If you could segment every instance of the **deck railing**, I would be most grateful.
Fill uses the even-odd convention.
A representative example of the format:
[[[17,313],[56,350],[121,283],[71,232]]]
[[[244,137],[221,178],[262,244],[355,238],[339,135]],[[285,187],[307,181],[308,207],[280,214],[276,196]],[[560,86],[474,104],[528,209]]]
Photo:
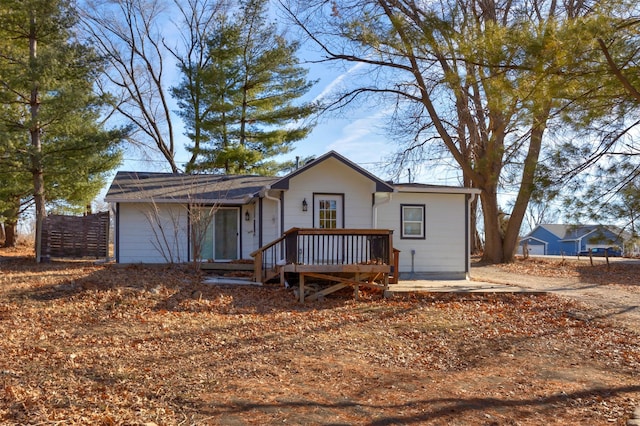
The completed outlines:
[[[266,281],[276,275],[277,265],[293,264],[304,265],[335,265],[358,264],[379,264],[394,265],[397,261],[394,257],[392,238],[393,230],[369,229],[336,229],[292,228],[284,233],[282,237],[257,250],[251,254],[255,262],[254,280]]]

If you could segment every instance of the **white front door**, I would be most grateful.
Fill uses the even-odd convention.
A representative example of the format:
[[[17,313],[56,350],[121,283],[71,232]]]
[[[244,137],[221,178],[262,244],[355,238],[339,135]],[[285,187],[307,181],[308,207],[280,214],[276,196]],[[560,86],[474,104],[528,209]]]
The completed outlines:
[[[344,214],[344,202],[342,194],[314,194],[314,228],[330,229],[343,228],[344,224],[343,218]]]

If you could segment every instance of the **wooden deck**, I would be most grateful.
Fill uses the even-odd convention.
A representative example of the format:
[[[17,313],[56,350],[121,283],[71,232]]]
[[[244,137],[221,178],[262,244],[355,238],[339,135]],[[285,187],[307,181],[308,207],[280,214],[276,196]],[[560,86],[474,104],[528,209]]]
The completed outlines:
[[[354,292],[354,297],[358,300],[359,288],[362,286],[381,290],[383,297],[389,286],[389,273],[392,268],[388,265],[360,265],[356,264],[336,265],[303,265],[289,264],[281,268],[282,275],[281,282],[284,282],[284,273],[296,273],[298,276],[298,293],[300,302],[307,300],[314,300],[342,289],[349,286],[353,288]],[[305,287],[307,278],[336,283],[330,286],[306,296],[307,287]]]
[[[317,299],[346,287],[353,287],[356,299],[360,286],[380,289],[383,296],[391,282],[396,282],[398,266],[399,251],[393,249],[392,240],[392,230],[369,229],[312,229],[292,228],[280,238],[251,254],[254,259],[254,279],[264,282],[279,277],[280,282],[284,285],[286,275],[294,274],[298,281],[300,302]],[[307,295],[309,287],[307,285],[308,280],[318,280],[334,284]]]
[[[199,266],[200,270],[211,271],[227,271],[236,272],[241,271],[252,272],[254,271],[254,267],[253,263],[245,263],[223,262],[202,262]]]

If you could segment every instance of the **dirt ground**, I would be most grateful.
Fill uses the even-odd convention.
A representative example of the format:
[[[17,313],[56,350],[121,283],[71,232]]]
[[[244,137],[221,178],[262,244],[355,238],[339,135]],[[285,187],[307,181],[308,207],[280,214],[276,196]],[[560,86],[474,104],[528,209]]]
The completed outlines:
[[[317,302],[297,303],[291,292],[276,285],[257,287],[227,287],[203,285],[200,276],[189,270],[164,267],[97,265],[90,262],[59,262],[37,265],[23,253],[0,251],[0,424],[211,425],[297,424],[314,425],[565,425],[623,425],[640,402],[640,335],[621,307],[591,305],[589,300],[556,295],[409,295],[386,300],[373,290],[356,302],[347,290]],[[600,271],[577,265],[564,265],[531,262],[502,267],[475,266],[472,274],[484,279],[539,282],[559,290],[569,285],[626,291],[638,296],[638,269]]]
[[[593,263],[587,258],[577,259],[564,259],[533,258],[526,261],[520,259],[514,263],[506,265],[483,265],[476,261],[472,270],[472,279],[491,282],[517,285],[531,289],[544,291],[580,302],[589,310],[594,317],[607,318],[619,325],[636,331],[640,330],[640,259],[611,259],[609,266],[603,258],[594,258]]]

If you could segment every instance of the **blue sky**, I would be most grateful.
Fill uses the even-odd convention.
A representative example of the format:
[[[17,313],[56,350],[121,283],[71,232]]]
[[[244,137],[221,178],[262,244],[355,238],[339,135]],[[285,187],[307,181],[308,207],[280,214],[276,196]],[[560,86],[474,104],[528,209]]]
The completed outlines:
[[[389,105],[379,102],[374,105],[363,105],[328,114],[320,117],[312,133],[305,139],[296,143],[294,150],[281,159],[294,161],[296,156],[303,158],[311,156],[319,156],[331,150],[338,152],[383,179],[391,178],[385,170],[391,156],[397,148],[392,136],[388,135],[385,127],[392,111]],[[322,99],[330,96],[348,84],[350,80],[363,78],[363,66],[359,64],[352,64],[346,69],[333,68],[325,64],[305,64],[309,69],[308,80],[319,80],[305,97],[305,101]],[[153,171],[169,171],[165,161],[157,155],[149,158],[133,149],[125,154],[125,162],[117,169],[122,170]],[[444,171],[440,166],[437,172],[429,171],[429,167],[423,167],[423,170],[412,170],[412,180],[417,182],[455,186],[459,185],[458,174],[453,170]],[[174,120],[178,149],[176,157],[178,164],[182,164],[188,160],[189,154],[182,147],[190,142],[184,133],[180,119],[176,116]],[[399,181],[408,181],[408,171],[404,170],[400,176]]]
[[[282,159],[293,159],[297,156],[302,157],[319,156],[332,149],[378,175],[388,156],[393,153],[393,147],[385,133],[384,125],[387,113],[384,109],[373,110],[369,108],[361,108],[351,108],[343,113],[333,113],[320,117],[316,126],[308,138],[297,143],[294,150]],[[329,96],[343,84],[360,65],[355,65],[345,72],[319,64],[309,66],[309,80],[319,80],[305,97],[305,101],[316,100]],[[146,159],[140,154],[132,150],[125,155],[125,161],[118,169],[123,170],[169,171],[163,161],[155,156],[151,159]],[[189,155],[182,147],[190,142],[184,133],[180,119],[176,116],[173,123],[177,126],[176,135],[179,147],[176,157],[178,164],[188,161]]]
[[[417,182],[442,185],[460,186],[460,174],[455,167],[444,167],[428,161],[413,167],[410,174],[406,165],[398,177],[391,176],[388,171],[390,158],[399,147],[395,138],[386,132],[386,127],[393,111],[393,104],[378,99],[366,105],[358,98],[352,107],[320,117],[312,133],[304,140],[297,142],[293,151],[277,160],[294,160],[297,156],[301,158],[316,157],[333,150],[385,180],[392,179],[402,182],[412,181]],[[311,42],[302,42],[298,51],[302,66],[309,69],[308,80],[318,81],[301,101],[308,101],[326,98],[351,85],[360,84],[363,79],[370,78],[368,70],[364,64],[343,63],[331,66],[326,63],[312,63],[320,57],[318,47]],[[129,148],[124,152],[124,161],[117,170],[170,172],[166,162],[157,151],[150,148],[144,150]],[[191,142],[185,135],[181,119],[174,113],[173,123],[176,141],[176,162],[180,166],[187,162],[191,155],[183,148]],[[165,62],[165,84],[174,85],[180,80],[176,66]],[[170,39],[178,36],[178,31],[169,18],[162,28],[163,35]],[[286,32],[294,33],[295,29],[287,22]],[[105,187],[96,199],[102,200],[107,189]],[[173,109],[178,109],[175,100],[169,99]],[[115,174],[115,170],[108,179],[107,188]],[[273,19],[277,21],[277,14],[272,11]]]
[[[293,151],[279,160],[295,160],[296,155],[302,158],[321,155],[331,150],[338,152],[383,179],[392,178],[386,171],[391,155],[399,148],[394,138],[387,133],[385,128],[392,113],[393,104],[386,104],[380,100],[376,100],[374,105],[363,105],[358,98],[359,105],[320,117],[312,133],[304,140],[297,142]],[[308,79],[318,81],[302,100],[308,101],[326,98],[355,82],[368,77],[366,65],[360,64],[339,64],[332,66],[325,63],[304,62],[305,59],[310,61],[317,60],[319,56],[317,46],[308,43],[302,43],[298,52],[304,67],[309,69]],[[458,173],[453,169],[423,164],[421,170],[412,169],[412,181],[445,185],[459,186]],[[158,155],[151,154],[147,155],[135,150],[129,150],[125,155],[125,160],[118,170],[161,171],[169,171],[165,161]],[[184,132],[180,118],[174,115],[173,121],[177,143],[176,161],[180,165],[184,164],[190,157],[184,146],[190,143]],[[409,181],[409,174],[406,168],[399,177],[399,181]],[[166,80],[172,84],[179,79],[176,71],[175,75]],[[294,31],[290,27],[286,31]],[[273,17],[277,20],[275,13]]]

